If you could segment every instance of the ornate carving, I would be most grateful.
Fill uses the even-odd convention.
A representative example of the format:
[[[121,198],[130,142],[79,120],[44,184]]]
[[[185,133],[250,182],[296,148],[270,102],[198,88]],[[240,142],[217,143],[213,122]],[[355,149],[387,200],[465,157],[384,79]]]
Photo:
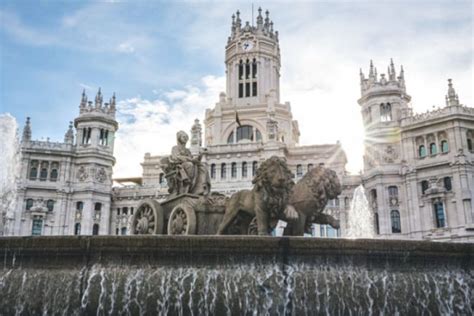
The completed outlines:
[[[107,174],[104,168],[99,168],[101,169],[98,169],[95,176],[96,180],[102,183],[104,183],[107,179]]]
[[[84,166],[80,166],[77,173],[77,179],[80,181],[85,181],[88,177],[89,176],[85,167]]]
[[[388,163],[392,163],[398,158],[398,154],[396,150],[393,146],[389,145],[390,146],[387,146],[385,150],[384,161]]]

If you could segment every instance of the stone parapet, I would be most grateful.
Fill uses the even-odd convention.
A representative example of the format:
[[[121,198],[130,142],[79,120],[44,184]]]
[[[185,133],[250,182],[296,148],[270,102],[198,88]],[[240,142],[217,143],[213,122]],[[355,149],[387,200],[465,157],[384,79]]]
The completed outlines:
[[[420,113],[409,116],[403,117],[401,121],[401,127],[409,127],[413,125],[420,124],[431,124],[430,120],[437,119],[442,119],[451,116],[459,115],[460,116],[472,116],[474,119],[474,108],[466,106],[458,105],[460,106],[448,106],[425,112],[426,113]]]

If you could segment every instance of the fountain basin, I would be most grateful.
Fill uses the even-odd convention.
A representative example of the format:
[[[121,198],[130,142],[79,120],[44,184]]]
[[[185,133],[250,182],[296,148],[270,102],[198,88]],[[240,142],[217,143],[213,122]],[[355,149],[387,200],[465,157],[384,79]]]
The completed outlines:
[[[370,311],[377,313],[419,314],[423,312],[472,314],[474,301],[474,244],[444,243],[420,241],[359,239],[324,239],[291,237],[201,236],[59,236],[55,237],[14,237],[0,238],[0,262],[4,263],[0,276],[0,314],[37,314],[45,312],[49,314],[185,314],[277,314],[284,315],[366,313]]]

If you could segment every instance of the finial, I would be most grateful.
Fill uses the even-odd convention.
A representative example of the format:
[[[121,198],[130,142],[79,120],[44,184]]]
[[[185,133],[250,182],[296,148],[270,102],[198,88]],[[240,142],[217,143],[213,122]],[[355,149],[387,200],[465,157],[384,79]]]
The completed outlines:
[[[100,107],[102,104],[103,98],[101,92],[101,88],[99,87],[95,100],[95,105],[96,107]]]
[[[373,62],[374,61],[370,60],[369,74],[369,78],[374,76],[374,71]]]
[[[256,21],[257,19],[257,28],[261,29],[263,24],[263,18],[261,14],[262,10],[260,6],[258,10],[258,15]]]
[[[271,21],[270,24],[270,32],[273,32],[273,21]]]
[[[448,101],[449,106],[454,106],[459,105],[459,99],[457,95],[453,86],[452,79],[448,79],[448,91],[447,95]]]
[[[87,104],[87,97],[85,92],[85,88],[83,88],[83,91],[81,97],[80,107],[82,108],[86,106]]]
[[[390,58],[390,63],[389,80],[391,81],[395,81],[396,77],[396,73],[393,61],[393,58]]]

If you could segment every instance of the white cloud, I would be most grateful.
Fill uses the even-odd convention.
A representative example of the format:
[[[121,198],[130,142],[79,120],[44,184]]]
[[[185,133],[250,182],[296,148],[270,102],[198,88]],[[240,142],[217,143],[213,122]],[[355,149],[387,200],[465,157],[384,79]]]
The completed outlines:
[[[118,118],[120,126],[117,134],[115,146],[115,154],[117,161],[114,171],[114,177],[124,177],[141,175],[142,171],[140,164],[145,153],[149,151],[152,155],[161,154],[168,154],[175,142],[176,132],[180,130],[189,131],[196,117],[202,122],[205,109],[213,106],[217,101],[219,93],[225,86],[224,77],[205,76],[198,86],[189,86],[179,90],[168,91],[161,94],[158,99],[148,100],[138,97],[120,101],[118,105]]]

